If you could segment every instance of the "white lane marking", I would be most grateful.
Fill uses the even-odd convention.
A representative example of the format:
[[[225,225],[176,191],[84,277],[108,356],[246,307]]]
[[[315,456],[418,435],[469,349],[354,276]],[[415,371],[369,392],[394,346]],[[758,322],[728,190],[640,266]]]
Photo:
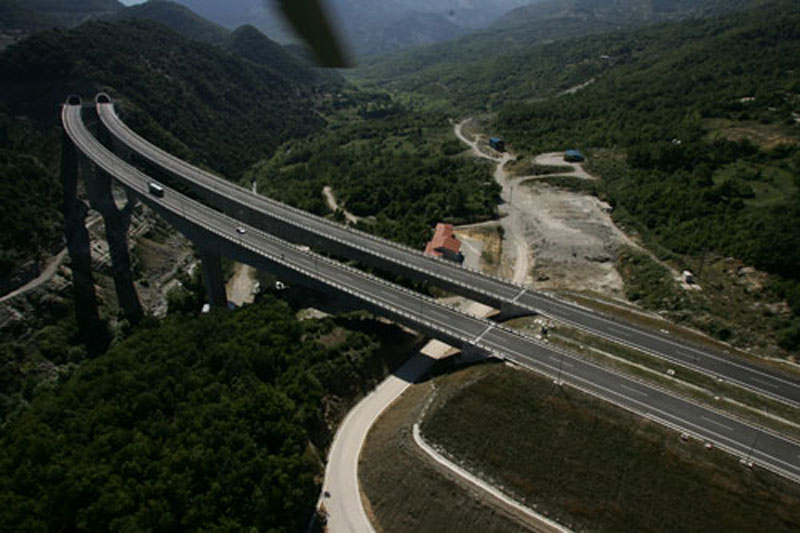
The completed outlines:
[[[563,356],[560,358],[553,356],[548,356],[548,359],[555,362],[559,364],[570,368],[574,368],[575,365],[572,363],[563,359]],[[519,353],[513,350],[509,350],[514,353]]]
[[[618,392],[601,385],[575,374],[571,374],[572,379],[585,383],[589,389],[604,391],[615,397],[619,397],[626,401],[639,406],[640,410],[635,409],[622,403],[616,402],[607,396],[594,392],[584,391],[638,413],[641,416],[649,418],[654,416],[667,426],[676,427],[716,437],[719,441],[727,441],[726,446],[731,454],[742,453],[741,449],[747,449],[746,444],[689,421],[681,417],[657,407],[623,395]],[[764,463],[775,468],[774,463],[779,463],[785,466],[789,470],[782,470],[795,480],[800,472],[798,465],[790,463],[754,448],[751,453],[765,458]],[[553,367],[540,361],[532,360],[516,350],[507,347],[506,351],[516,355],[522,359],[523,366],[540,365],[552,371],[557,370]],[[705,409],[703,407],[666,393],[662,394],[693,408]],[[770,438],[788,443],[796,447],[798,445],[777,435],[769,434]],[[745,423],[739,422],[745,429],[758,429]],[[608,373],[602,369],[593,365],[588,365],[604,373]],[[656,388],[654,392],[660,392]]]
[[[729,431],[734,431],[734,428],[731,427],[714,420],[704,416],[701,416],[702,419],[706,421],[726,429]]]
[[[752,381],[759,383],[763,385],[768,386],[772,388],[778,389],[781,388],[777,385],[773,383],[768,382],[768,381],[753,377],[751,380]]]
[[[97,106],[101,109],[100,113],[103,118],[107,118],[111,124],[113,129],[120,129],[126,134],[127,140],[130,144],[135,144],[139,152],[144,152],[153,151],[163,156],[167,159],[167,163],[176,162],[179,168],[189,172],[198,174],[203,177],[207,176],[212,178],[211,186],[214,187],[214,181],[218,181],[229,190],[231,189],[225,181],[209,173],[196,168],[184,161],[179,159],[142,138],[121,121],[116,114],[114,107],[110,104],[101,104]],[[551,298],[544,299],[554,307],[558,307],[581,314],[587,315],[601,322],[611,322],[600,315],[589,310],[573,304],[570,304]],[[709,357],[721,362],[742,368],[748,371],[767,375],[756,370],[716,356],[684,345],[684,347],[705,357]],[[671,344],[674,346],[681,346],[681,344],[675,342],[649,333],[640,328],[634,328],[628,325],[620,325],[630,332],[644,335],[654,339]],[[778,378],[774,378],[792,387],[800,387],[800,384],[787,381]],[[525,288],[513,299],[513,303],[524,294]],[[640,349],[648,350],[638,343],[634,342],[634,346]],[[586,328],[579,324],[575,324],[579,327],[591,331],[595,328]],[[660,354],[656,351],[657,356],[665,354]],[[622,334],[620,329],[617,334]],[[565,320],[567,323],[572,321]],[[494,280],[489,279],[490,282]]]
[[[526,288],[523,288],[511,301],[512,304],[516,303],[517,301],[527,290]]]
[[[472,342],[472,344],[476,344],[480,342],[482,339],[495,325],[496,324],[492,323],[475,339]]]
[[[609,332],[619,335],[624,336],[628,336],[629,332],[613,327],[607,326],[606,329]]]
[[[654,340],[669,344],[676,348],[688,350],[705,358],[714,360],[719,363],[736,367],[746,371],[773,379],[794,388],[800,388],[800,383],[792,382],[729,359],[719,356],[712,352],[706,352],[654,334],[647,331],[643,328],[636,328],[623,324],[616,324],[631,333],[638,334],[648,337]],[[545,301],[555,307],[581,314],[604,324],[615,324],[601,315],[570,304],[566,304],[548,297]],[[572,324],[580,329],[597,332],[602,334],[604,330],[594,327],[589,327],[563,316],[553,318],[560,321]],[[631,343],[635,347],[663,357],[665,354],[656,350],[652,350],[635,341],[626,341]],[[529,305],[533,310],[537,305]]]
[[[620,387],[633,393],[641,396],[646,397],[649,395],[646,393],[623,384],[621,384]]]

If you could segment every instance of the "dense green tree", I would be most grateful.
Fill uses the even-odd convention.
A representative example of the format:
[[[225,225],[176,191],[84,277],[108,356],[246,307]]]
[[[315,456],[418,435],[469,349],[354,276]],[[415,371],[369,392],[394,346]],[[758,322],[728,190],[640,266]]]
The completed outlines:
[[[375,355],[376,340],[362,333],[335,334],[341,341],[324,340],[337,326],[330,320],[298,322],[287,305],[271,299],[235,312],[217,311],[195,318],[179,316],[149,325],[96,359],[83,364],[72,376],[39,393],[28,410],[5,426],[0,442],[0,522],[10,530],[198,530],[215,528],[296,531],[305,529],[316,501],[322,465],[317,449],[326,445],[330,436],[325,422],[323,400],[334,392],[357,390],[369,377],[367,361]]]
[[[321,194],[325,185],[331,186],[339,202],[349,211],[365,220],[359,224],[360,228],[419,248],[430,238],[432,226],[441,221],[461,223],[485,220],[495,216],[499,187],[491,177],[488,164],[458,155],[466,148],[453,138],[448,117],[439,113],[420,113],[376,94],[367,101],[352,101],[351,105],[359,117],[337,122],[319,135],[288,144],[271,159],[256,166],[247,180],[254,179],[259,182],[259,191],[318,214],[330,212]]]
[[[3,230],[0,239],[0,276],[7,277],[14,266],[58,246],[61,240],[60,185],[58,178],[60,146],[59,105],[73,92],[90,100],[98,90],[108,91],[119,101],[118,112],[139,132],[171,152],[234,179],[256,160],[270,155],[278,145],[291,138],[305,136],[325,125],[314,109],[314,99],[324,80],[326,88],[338,86],[337,76],[318,77],[299,60],[286,53],[258,56],[258,62],[240,57],[241,44],[234,38],[227,49],[192,40],[156,23],[144,20],[128,20],[119,22],[91,22],[74,29],[42,32],[0,53],[0,199],[5,207],[0,214]],[[249,33],[250,41],[263,42],[267,38]]]
[[[702,254],[710,251],[732,256],[793,281],[800,280],[800,193],[797,185],[800,130],[791,112],[796,111],[800,66],[800,8],[794,3],[774,2],[757,9],[728,16],[580,40],[548,47],[559,58],[584,50],[586,43],[595,42],[609,56],[609,66],[590,84],[576,93],[538,102],[508,103],[499,114],[498,127],[518,150],[531,153],[575,147],[608,148],[625,158],[597,158],[593,167],[604,179],[602,192],[616,208],[614,217],[640,230],[650,242],[679,253]],[[782,144],[758,145],[743,137],[727,139],[719,133],[720,123],[757,139],[761,130],[783,139]],[[584,52],[586,61],[599,61]]]

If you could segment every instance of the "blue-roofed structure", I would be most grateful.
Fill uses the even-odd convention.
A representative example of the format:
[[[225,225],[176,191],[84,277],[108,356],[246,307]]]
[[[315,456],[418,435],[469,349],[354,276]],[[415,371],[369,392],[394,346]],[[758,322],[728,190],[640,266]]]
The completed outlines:
[[[584,155],[578,150],[574,149],[566,150],[564,160],[568,162],[581,162],[585,160]]]
[[[499,152],[503,152],[505,150],[504,141],[499,138],[495,137],[491,137],[489,140],[489,146],[493,149]]]

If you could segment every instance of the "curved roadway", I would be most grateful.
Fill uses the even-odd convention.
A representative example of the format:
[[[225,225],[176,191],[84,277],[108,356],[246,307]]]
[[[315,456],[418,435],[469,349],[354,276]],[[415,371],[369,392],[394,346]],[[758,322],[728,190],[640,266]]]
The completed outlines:
[[[744,458],[782,475],[800,482],[800,445],[770,432],[670,393],[621,375],[492,322],[472,317],[438,303],[434,300],[287,243],[247,225],[244,235],[236,231],[243,223],[166,188],[163,198],[148,194],[149,177],[118,158],[90,135],[81,118],[81,105],[68,105],[63,107],[62,120],[65,130],[77,148],[95,164],[135,192],[150,206],[192,228],[210,240],[223,244],[236,253],[236,258],[257,266],[264,266],[265,262],[287,268],[361,300],[367,308],[439,338],[452,345],[470,346],[494,354],[555,378],[635,412],[674,428],[687,431]]]
[[[186,182],[202,189],[211,197],[210,202],[238,211],[244,208],[289,225],[306,234],[312,235],[315,242],[329,242],[349,250],[352,255],[380,266],[392,265],[396,270],[437,283],[454,292],[493,306],[505,305],[544,315],[602,337],[649,353],[673,362],[740,385],[791,405],[800,406],[800,379],[770,369],[762,368],[741,358],[701,348],[647,328],[629,324],[568,302],[561,301],[548,295],[524,289],[518,285],[465,268],[451,262],[426,255],[421,252],[322,218],[259,195],[191,165],[154,146],[131,130],[119,119],[109,98],[104,104],[99,97],[96,108],[101,120],[112,136],[136,154]],[[268,221],[253,220],[255,225],[267,230]],[[230,208],[231,201],[238,207]]]

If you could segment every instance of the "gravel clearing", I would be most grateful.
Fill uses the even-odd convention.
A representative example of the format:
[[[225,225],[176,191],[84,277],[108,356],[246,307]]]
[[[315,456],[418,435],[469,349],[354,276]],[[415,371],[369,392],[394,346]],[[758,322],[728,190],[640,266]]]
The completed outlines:
[[[619,245],[627,243],[627,239],[613,223],[610,217],[603,209],[603,204],[595,197],[557,189],[541,182],[529,181],[515,187],[513,206],[519,211],[519,223],[524,239],[532,249],[533,265],[531,270],[532,286],[538,289],[565,289],[581,291],[588,290],[616,297],[623,296],[623,281],[615,266],[616,252]]]
[[[513,265],[514,280],[537,289],[565,289],[573,291],[590,291],[616,298],[623,297],[623,281],[615,266],[616,250],[620,244],[633,244],[628,237],[614,225],[602,202],[592,196],[559,189],[526,177],[512,178],[505,169],[505,164],[514,159],[512,154],[490,154],[481,149],[481,135],[470,141],[461,131],[469,123],[469,118],[455,125],[455,135],[472,149],[472,154],[498,163],[493,177],[502,187],[501,197],[503,202],[499,207],[500,223],[504,231],[502,263]],[[575,170],[567,175],[589,179],[597,179],[584,171],[581,165],[564,162],[562,152],[552,152],[535,157],[535,163],[546,165],[570,165]]]

